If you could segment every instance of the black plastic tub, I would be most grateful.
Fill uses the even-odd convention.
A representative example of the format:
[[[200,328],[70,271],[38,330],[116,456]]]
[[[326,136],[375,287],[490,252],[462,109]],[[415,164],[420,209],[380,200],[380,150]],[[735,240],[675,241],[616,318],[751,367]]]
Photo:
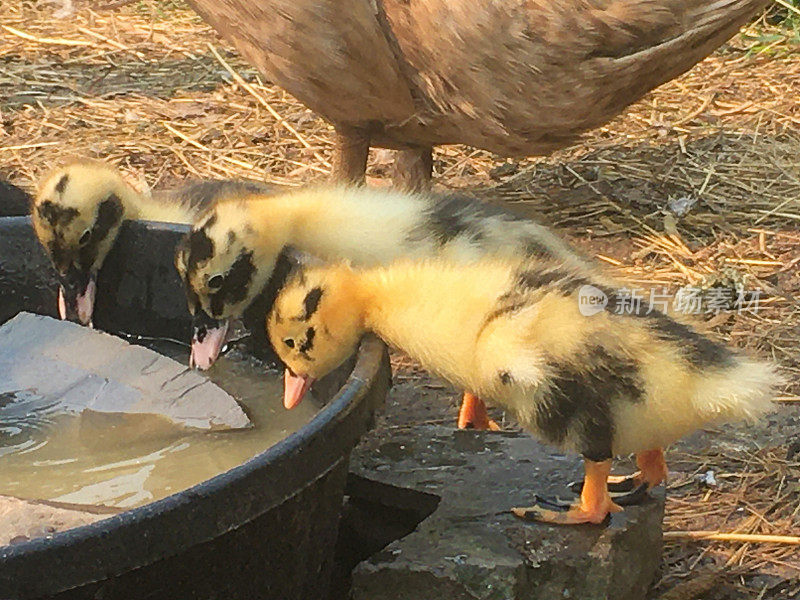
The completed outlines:
[[[27,192],[15,185],[0,178],[0,217],[15,216],[20,216],[29,214],[30,197]]]
[[[351,373],[343,375],[344,383],[329,394],[329,402],[306,426],[242,465],[180,493],[89,525],[0,549],[0,598],[119,599],[248,599],[313,600],[327,597],[350,452],[371,422],[374,409],[383,401],[390,381],[385,346],[373,337],[363,341]],[[128,223],[98,278],[98,302],[95,323],[104,330],[187,339],[190,321],[179,280],[172,266],[173,249],[184,228],[152,223]],[[54,273],[34,237],[27,217],[0,218],[0,324],[22,310],[54,315],[56,302]]]

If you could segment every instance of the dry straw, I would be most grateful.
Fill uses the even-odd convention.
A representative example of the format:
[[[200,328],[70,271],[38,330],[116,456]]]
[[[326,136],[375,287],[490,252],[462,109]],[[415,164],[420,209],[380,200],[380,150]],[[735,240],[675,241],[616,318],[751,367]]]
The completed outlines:
[[[739,346],[778,360],[793,384],[781,392],[781,401],[793,406],[800,395],[800,139],[800,59],[788,33],[760,23],[684,76],[656,90],[609,125],[587,135],[582,143],[547,158],[506,161],[483,151],[455,146],[438,149],[435,162],[438,180],[445,186],[470,188],[547,221],[634,284],[666,286],[673,291],[686,284],[706,285],[724,275],[765,290],[761,311],[751,316],[711,315],[706,328]],[[280,89],[263,80],[182,3],[150,0],[112,2],[114,8],[95,8],[101,3],[76,1],[73,14],[54,19],[54,7],[43,2],[3,0],[0,13],[0,174],[27,188],[57,161],[76,155],[107,159],[149,187],[169,186],[187,177],[243,177],[292,185],[325,176],[329,170],[332,139],[331,127]],[[654,593],[672,597],[704,597],[723,580],[736,583],[752,572],[775,573],[789,582],[800,577],[800,552],[785,540],[796,540],[800,526],[800,463],[765,442],[762,449],[725,452],[676,450],[669,455],[673,473],[668,496],[664,572]],[[387,152],[373,152],[369,173],[373,183],[386,183]],[[712,490],[699,485],[694,477],[712,468],[720,485]],[[400,378],[419,377],[414,369],[404,369]],[[701,567],[712,573],[704,578],[691,575]],[[690,206],[685,214],[676,214],[673,206]]]

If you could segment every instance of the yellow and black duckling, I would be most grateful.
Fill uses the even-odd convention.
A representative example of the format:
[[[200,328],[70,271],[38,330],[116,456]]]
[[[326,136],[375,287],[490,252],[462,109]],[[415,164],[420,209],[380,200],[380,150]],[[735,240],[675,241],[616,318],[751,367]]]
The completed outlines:
[[[190,224],[200,211],[228,193],[268,189],[256,183],[228,181],[206,181],[190,184],[183,188],[150,196],[136,191],[113,166],[98,161],[78,160],[52,170],[42,181],[32,202],[31,213],[35,233],[47,252],[58,272],[60,283],[58,310],[62,319],[68,318],[89,325],[92,320],[97,274],[113,244],[124,220],[139,219]]]
[[[490,254],[505,256],[542,256],[551,257],[580,269],[591,270],[589,263],[545,227],[494,205],[461,195],[410,194],[384,189],[333,187],[301,189],[271,196],[255,194],[219,203],[199,219],[178,249],[176,266],[185,283],[191,311],[197,319],[192,346],[193,363],[204,369],[212,365],[222,346],[229,320],[240,316],[262,290],[272,274],[280,254],[289,247],[327,261],[346,260],[365,266],[384,264],[401,257],[443,256],[465,262]],[[459,427],[496,428],[487,415],[485,406],[474,394],[466,393],[459,418]]]
[[[607,309],[586,317],[579,305],[582,287],[592,285],[614,300],[616,288],[569,267],[546,261],[510,261],[491,258],[463,266],[440,259],[421,262],[399,261],[383,267],[355,271],[347,264],[310,269],[291,278],[276,299],[267,326],[271,342],[285,364],[285,405],[297,404],[313,380],[327,374],[353,353],[365,332],[372,331],[393,346],[405,352],[434,373],[514,413],[524,429],[563,449],[581,453],[586,463],[580,502],[558,511],[550,502],[513,510],[519,517],[556,523],[598,523],[621,508],[613,501],[607,485],[613,456],[636,453],[640,472],[627,481],[645,488],[660,484],[667,474],[662,448],[709,422],[756,417],[770,408],[773,389],[780,379],[771,365],[752,360],[708,339],[689,326],[657,311],[620,314]]]

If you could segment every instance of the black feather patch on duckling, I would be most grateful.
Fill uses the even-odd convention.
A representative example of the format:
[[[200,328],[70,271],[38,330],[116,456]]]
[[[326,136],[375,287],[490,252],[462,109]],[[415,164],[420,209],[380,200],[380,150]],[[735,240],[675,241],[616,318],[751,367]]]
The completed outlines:
[[[310,290],[305,297],[303,303],[304,313],[301,315],[300,320],[305,321],[309,319],[317,310],[321,299],[323,295],[323,289],[318,286]]]
[[[111,230],[120,224],[123,216],[122,202],[118,196],[112,194],[99,204],[95,221],[90,230],[88,242],[81,246],[79,250],[79,263],[86,268],[92,267],[97,258],[100,244],[105,240]]]
[[[196,271],[200,264],[203,263],[212,257],[214,252],[214,243],[207,234],[203,228],[192,231],[189,235],[186,247],[188,251],[187,273]]]
[[[498,298],[496,309],[487,315],[482,327],[481,332],[493,321],[506,315],[514,313],[535,303],[539,297],[538,292],[544,293],[555,291],[564,296],[568,296],[578,291],[581,286],[590,284],[589,280],[565,270],[546,265],[539,269],[527,268],[516,273],[512,284],[509,290]]]
[[[55,186],[55,190],[59,195],[63,195],[63,194],[66,189],[67,184],[69,180],[69,175],[64,173]]]
[[[306,332],[306,339],[300,344],[299,348],[299,352],[304,355],[305,359],[311,360],[307,353],[312,350],[314,345],[315,331],[314,327],[309,327]]]
[[[465,203],[463,198],[455,196],[451,196],[443,198],[432,206],[425,214],[425,227],[441,246],[457,237],[464,235],[473,239],[479,239],[482,234],[479,224],[469,209],[469,204]]]
[[[413,242],[427,239],[431,237],[443,246],[459,236],[465,236],[478,243],[488,233],[484,230],[487,219],[492,219],[510,222],[525,219],[510,212],[503,207],[480,201],[473,197],[461,194],[451,194],[431,198],[431,203],[425,211],[423,223],[408,234],[408,240]],[[550,255],[549,251],[542,246],[538,246],[535,251]]]
[[[658,310],[648,310],[644,303],[636,303],[631,306],[632,310],[624,316],[647,319],[650,328],[658,339],[669,342],[674,343],[691,366],[699,370],[712,367],[723,368],[732,366],[735,362],[735,354],[728,348],[711,340],[694,329],[689,325],[676,320]],[[620,296],[613,290],[594,284],[599,289],[607,296],[608,300],[605,310],[613,314],[620,302]]]
[[[520,271],[517,275],[515,281],[515,289],[523,293],[536,290],[547,287],[548,291],[556,289],[562,294],[567,296],[572,294],[582,286],[590,284],[589,280],[583,277],[575,275],[570,272],[554,268],[546,270],[534,270],[532,269]]]
[[[546,258],[552,256],[552,252],[548,247],[535,237],[531,236],[528,240],[525,241],[524,250],[524,254],[527,256],[541,258]]]
[[[690,326],[656,310],[649,310],[644,303],[633,304],[631,311],[620,314],[616,312],[619,306],[620,298],[616,290],[561,268],[549,266],[543,266],[539,268],[528,268],[520,271],[515,275],[514,282],[509,291],[498,299],[498,308],[488,316],[484,326],[496,318],[518,311],[535,303],[538,297],[536,292],[547,293],[557,290],[561,295],[569,296],[579,292],[581,287],[590,285],[602,291],[608,299],[605,310],[619,319],[644,318],[654,335],[660,340],[672,343],[690,366],[697,370],[712,368],[727,368],[735,363],[735,353],[698,332]]]
[[[730,349],[707,338],[685,324],[670,318],[666,315],[657,311],[652,311],[647,317],[656,336],[660,339],[675,343],[691,366],[699,370],[712,367],[721,368],[731,367],[734,363],[735,355]]]
[[[619,402],[642,402],[644,398],[644,383],[638,364],[632,359],[612,354],[602,347],[595,346],[588,349],[577,364],[552,361],[548,366],[547,387],[540,402],[536,404],[535,424],[545,438],[556,445],[562,445],[568,436],[578,439],[579,451],[588,459],[598,462],[612,458],[612,443],[614,431],[612,413],[612,406]]]
[[[202,208],[210,206],[222,199],[256,193],[267,193],[274,190],[275,186],[254,181],[242,180],[222,179],[216,180],[193,181],[178,189],[175,195],[189,204],[193,208]]]
[[[67,226],[79,215],[79,211],[72,207],[63,207],[49,200],[46,200],[38,205],[36,209],[38,216],[49,223],[54,228]]]
[[[256,270],[253,259],[254,251],[242,251],[224,276],[218,290],[210,298],[210,305],[213,316],[222,316],[226,305],[236,304],[244,300],[247,295],[251,280]]]

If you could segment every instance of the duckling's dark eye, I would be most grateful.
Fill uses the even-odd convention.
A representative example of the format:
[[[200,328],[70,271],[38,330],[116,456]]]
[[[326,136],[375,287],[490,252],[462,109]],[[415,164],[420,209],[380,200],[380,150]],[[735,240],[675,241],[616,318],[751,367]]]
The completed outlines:
[[[89,242],[91,235],[91,231],[87,229],[81,236],[79,239],[79,245],[84,246]]]
[[[294,340],[290,338],[287,338],[283,340],[283,341],[286,346],[290,348],[294,348],[295,344]]]
[[[209,279],[207,284],[210,289],[217,289],[221,287],[223,282],[223,275],[215,275]]]

